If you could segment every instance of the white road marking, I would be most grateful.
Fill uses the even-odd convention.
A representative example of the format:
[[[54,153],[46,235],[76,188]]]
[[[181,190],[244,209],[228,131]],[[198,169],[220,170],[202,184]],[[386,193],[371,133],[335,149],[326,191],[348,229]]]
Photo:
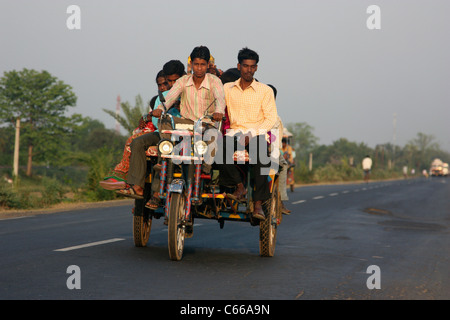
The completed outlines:
[[[297,204],[305,202],[307,200],[301,200],[297,201],[291,203],[293,204]]]
[[[339,194],[337,193],[330,193],[329,196],[336,196]]]
[[[324,196],[317,196],[312,199],[316,199],[315,200],[324,198]]]
[[[75,246],[58,249],[57,249],[53,251],[58,251],[62,252],[74,250],[88,247],[100,245],[114,242],[126,240],[122,238],[115,238],[113,239],[105,240],[101,241],[84,244]]]
[[[342,190],[342,194],[345,194],[350,192],[348,190],[344,190],[343,192]]]

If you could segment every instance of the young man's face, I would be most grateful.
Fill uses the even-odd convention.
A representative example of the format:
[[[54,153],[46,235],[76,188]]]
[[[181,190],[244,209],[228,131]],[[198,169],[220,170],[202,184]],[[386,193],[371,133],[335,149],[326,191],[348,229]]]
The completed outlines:
[[[249,82],[253,81],[254,75],[257,70],[257,65],[255,60],[246,59],[241,62],[243,63],[238,63],[237,67],[240,72],[241,72],[241,76],[244,80]]]
[[[166,91],[170,89],[168,82],[165,77],[158,77],[156,81],[157,82],[158,90],[158,91],[162,92]]]
[[[208,69],[208,63],[206,60],[199,58],[194,58],[192,62],[192,67],[193,75],[198,78],[203,78],[205,75]]]
[[[168,90],[170,90],[174,84],[180,77],[181,76],[177,74],[173,74],[171,75],[167,75],[166,78],[168,85]]]

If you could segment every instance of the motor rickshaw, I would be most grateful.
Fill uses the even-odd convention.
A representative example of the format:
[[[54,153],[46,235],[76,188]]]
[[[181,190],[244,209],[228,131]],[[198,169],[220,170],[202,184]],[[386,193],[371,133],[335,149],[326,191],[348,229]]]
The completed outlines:
[[[226,198],[227,190],[218,184],[218,170],[212,170],[209,175],[202,172],[202,166],[205,162],[204,156],[209,145],[203,140],[205,130],[213,127],[220,131],[220,123],[214,123],[211,116],[206,114],[192,125],[176,123],[171,115],[164,112],[160,119],[160,133],[162,138],[157,147],[150,147],[147,151],[147,176],[144,192],[144,199],[136,199],[133,214],[133,235],[135,246],[140,247],[145,246],[149,238],[153,219],[159,219],[163,217],[168,226],[168,248],[170,260],[182,260],[185,239],[193,236],[194,223],[195,219],[210,219],[217,220],[221,230],[226,220],[245,222],[260,228],[259,237],[259,251],[261,256],[270,257],[274,255],[276,243],[277,229],[282,220],[281,207],[281,200],[278,185],[278,173],[269,175],[271,198],[262,205],[266,218],[262,221],[252,218],[253,205],[252,196],[253,185],[251,168],[247,178],[247,195],[245,201],[237,202]],[[150,210],[144,206],[151,196],[151,177],[159,176],[159,192],[161,200],[160,205],[156,210]],[[235,152],[233,160],[250,161],[246,152],[239,154]],[[170,124],[168,129],[164,129],[163,122]],[[164,97],[159,96],[164,106]],[[176,148],[179,152],[174,152]]]

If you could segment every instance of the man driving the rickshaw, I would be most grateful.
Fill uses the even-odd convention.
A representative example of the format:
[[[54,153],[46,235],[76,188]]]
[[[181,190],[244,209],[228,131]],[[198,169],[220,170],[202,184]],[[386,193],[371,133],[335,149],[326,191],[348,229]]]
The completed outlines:
[[[173,118],[174,122],[192,123],[203,115],[210,106],[212,107],[212,116],[215,121],[222,120],[225,107],[225,103],[223,87],[222,83],[218,77],[207,73],[208,65],[210,58],[210,52],[208,48],[204,46],[199,46],[194,48],[190,55],[192,62],[192,74],[185,75],[178,79],[167,94],[165,98],[165,105],[168,109],[180,99],[180,113],[182,118]],[[139,150],[133,151],[131,155],[139,153],[142,164],[138,166],[134,166],[130,165],[130,169],[127,182],[130,186],[126,189],[120,190],[120,194],[127,196],[137,195],[142,198],[145,181],[146,166],[145,163],[145,150],[150,146],[156,145],[159,141],[159,136],[155,136],[151,143],[145,145]],[[159,201],[159,195],[154,193],[146,206],[151,209],[157,208]],[[159,104],[152,112],[153,117],[160,118],[164,109],[163,105]]]
[[[254,51],[244,47],[238,54],[238,62],[237,67],[241,75],[238,81],[224,84],[225,98],[231,130],[227,131],[225,139],[223,153],[225,157],[233,154],[239,144],[248,150],[249,145],[257,145],[257,152],[253,152],[250,156],[256,156],[252,165],[255,169],[253,199],[254,203],[253,218],[265,220],[262,204],[270,198],[270,190],[268,176],[263,169],[268,169],[272,164],[263,162],[261,157],[267,154],[266,134],[274,125],[278,117],[273,90],[268,86],[254,79],[254,75],[257,70],[257,65],[259,61],[259,55]],[[241,201],[247,193],[241,173],[246,171],[241,169],[243,165],[231,163],[229,158],[222,164],[217,164],[220,171],[219,181],[222,186],[236,186],[235,191],[227,196],[231,199]]]

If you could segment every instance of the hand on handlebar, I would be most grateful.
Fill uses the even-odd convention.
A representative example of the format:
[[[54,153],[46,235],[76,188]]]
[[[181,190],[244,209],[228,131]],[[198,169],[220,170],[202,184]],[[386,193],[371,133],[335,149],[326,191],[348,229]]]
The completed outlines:
[[[162,113],[162,110],[160,109],[156,109],[152,111],[152,116],[158,118],[160,118]]]
[[[214,112],[212,118],[213,116],[213,120],[217,122],[222,121],[222,119],[224,115],[223,113]]]

